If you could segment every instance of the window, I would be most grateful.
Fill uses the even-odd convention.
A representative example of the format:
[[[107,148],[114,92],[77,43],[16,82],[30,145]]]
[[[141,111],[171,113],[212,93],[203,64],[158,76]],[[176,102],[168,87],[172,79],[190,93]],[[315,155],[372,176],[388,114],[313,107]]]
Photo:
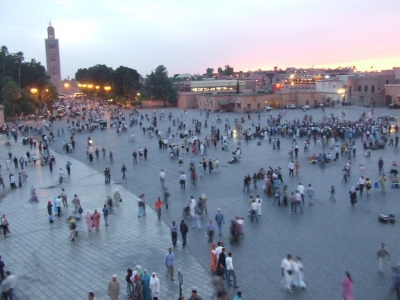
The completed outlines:
[[[352,86],[349,86],[349,94],[351,94],[352,90]]]
[[[375,91],[375,86],[371,86],[371,93],[374,93]]]
[[[364,92],[368,92],[368,86],[364,86]]]
[[[358,88],[358,91],[361,92],[361,86],[359,84]]]
[[[260,103],[257,103],[257,107],[259,110],[260,107]]]
[[[251,109],[251,104],[247,104],[247,109]]]
[[[389,80],[386,80],[386,84],[389,84]]]

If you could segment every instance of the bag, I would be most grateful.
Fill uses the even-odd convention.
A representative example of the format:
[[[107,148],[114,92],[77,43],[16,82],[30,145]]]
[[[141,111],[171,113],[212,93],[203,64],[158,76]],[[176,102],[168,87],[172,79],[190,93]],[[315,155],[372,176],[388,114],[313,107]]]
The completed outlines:
[[[80,206],[78,210],[79,214],[82,214],[83,212],[83,210],[81,206]]]
[[[123,201],[121,197],[119,202],[122,202]]]
[[[368,188],[366,189],[371,189],[371,187],[372,187],[370,183],[368,183],[366,187]]]
[[[374,183],[374,188],[378,189],[379,187],[379,183],[377,182]]]
[[[182,184],[186,181],[183,180],[180,180],[179,183]]]
[[[291,275],[292,275],[293,271],[291,270],[287,270],[288,274]]]

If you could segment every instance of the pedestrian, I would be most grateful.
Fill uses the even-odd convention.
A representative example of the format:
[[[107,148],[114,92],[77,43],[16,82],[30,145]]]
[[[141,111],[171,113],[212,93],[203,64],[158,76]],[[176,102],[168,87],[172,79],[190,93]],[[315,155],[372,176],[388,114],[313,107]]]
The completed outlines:
[[[66,168],[68,176],[70,176],[71,169],[71,165],[73,165],[68,161],[67,160],[66,167]]]
[[[390,296],[395,290],[396,294],[397,300],[400,300],[400,271],[399,267],[392,267],[392,272],[394,273],[392,279],[392,285],[389,294]]]
[[[151,295],[153,300],[159,300],[160,294],[160,282],[155,272],[153,272],[151,278],[150,277],[150,282],[149,286],[151,291]]]
[[[4,300],[8,300],[9,298],[10,283],[8,279],[7,278],[1,281],[1,283],[0,287],[2,298],[0,299]]]
[[[296,161],[295,166],[295,172],[296,176],[298,176],[300,168],[300,165],[298,161]]]
[[[29,200],[29,202],[39,202],[39,200],[36,193],[36,188],[37,187],[33,186],[31,188],[31,196]]]
[[[67,198],[67,194],[64,188],[62,188],[62,191],[60,195],[62,200],[63,206],[65,206],[63,207],[68,206]]]
[[[16,285],[16,276],[11,274],[11,272],[10,271],[6,271],[7,279],[9,283],[9,299],[12,300],[13,300],[13,291]]]
[[[237,286],[236,276],[234,271],[233,264],[232,256],[232,252],[228,252],[228,258],[227,256],[226,261],[227,275],[228,287],[232,287],[230,278],[232,275],[233,279],[233,288],[239,288],[239,286]]]
[[[258,214],[257,216],[258,205],[254,199],[253,199],[251,203],[250,204],[250,217],[251,217],[250,221],[253,222],[254,217],[255,219],[258,224]]]
[[[134,273],[133,271],[133,275],[130,280],[132,283],[132,291],[131,296],[132,294],[132,299],[139,300],[143,300],[143,288],[139,274],[135,271]]]
[[[116,207],[117,206],[118,207],[120,202],[122,202],[122,199],[119,191],[118,188],[116,188],[113,195],[113,199]]]
[[[151,276],[148,273],[147,269],[144,269],[143,272],[142,280],[143,286],[143,290],[144,300],[150,300],[152,299],[151,295],[151,291],[149,285],[150,287],[150,280]]]
[[[130,279],[132,277],[132,273],[133,273],[132,269],[127,269],[127,274],[125,280],[126,278],[126,289],[127,297],[130,297],[131,296],[132,288],[132,283]]]
[[[216,221],[219,233],[219,236],[222,236],[222,224],[225,224],[224,219],[224,215],[222,213],[220,208],[219,207],[215,216],[215,221]]]
[[[213,242],[213,237],[215,229],[214,225],[212,224],[212,220],[209,220],[209,223],[207,227],[207,234],[209,243],[212,244]]]
[[[223,268],[224,268],[224,272],[225,278],[227,278],[227,274],[226,261],[226,257],[225,252],[226,254],[226,248],[224,247],[222,247],[222,251],[219,253],[218,258],[218,265],[221,264],[222,264]]]
[[[386,177],[384,173],[381,173],[383,174],[379,177],[378,182],[380,183],[381,187],[381,191],[384,193],[386,193],[386,189],[387,181]]]
[[[172,282],[173,281],[174,281],[173,275],[174,273],[174,255],[172,252],[172,248],[169,248],[168,251],[165,256],[164,261],[165,264],[167,269],[167,277],[169,276]]]
[[[343,300],[354,300],[354,287],[353,280],[349,272],[346,271],[345,273],[345,277],[341,280],[342,286],[343,287],[342,294]]]
[[[108,209],[106,204],[104,204],[104,206],[102,210],[105,223],[105,226],[109,226],[108,223],[109,210]]]
[[[60,196],[59,195],[56,199],[56,203],[57,213],[58,217],[61,217],[61,213],[62,213],[61,209],[61,205],[62,201]]]
[[[161,211],[163,203],[161,199],[160,198],[159,196],[155,204],[155,209],[157,213],[158,222],[159,221],[161,220]]]
[[[192,290],[192,292],[191,297],[187,300],[201,300],[203,299],[199,296],[198,295],[196,290]]]
[[[312,204],[313,206],[313,200],[315,193],[313,187],[312,188],[311,184],[309,184],[307,190],[306,190],[308,197],[310,207]]]
[[[180,226],[180,230],[182,238],[182,246],[184,249],[187,243],[186,242],[186,237],[189,230],[188,226],[187,225],[184,221],[185,220],[181,220]]]
[[[303,206],[305,205],[304,195],[305,191],[305,187],[303,186],[301,182],[300,181],[298,188],[297,186],[297,191],[300,193]]]
[[[93,218],[89,211],[87,211],[85,218],[86,223],[88,228],[88,231],[91,232],[91,230],[93,227]]]
[[[296,204],[295,212],[297,212],[297,209],[298,207],[303,215],[303,207],[301,199],[301,195],[297,189],[296,192],[294,196],[295,196]]]
[[[125,174],[127,170],[126,166],[125,165],[124,163],[121,168],[121,171],[123,175],[122,174],[122,179],[126,179],[126,174]]]
[[[360,192],[360,196],[362,196],[363,190],[365,185],[365,181],[364,176],[361,176],[358,181],[357,184],[357,186]]]
[[[387,249],[385,244],[383,242],[377,252],[377,256],[378,262],[379,270],[382,274],[384,271],[384,266],[386,256],[390,261],[390,255]]]
[[[142,194],[143,195],[139,196],[138,207],[138,215],[139,219],[140,217],[145,215],[144,212],[144,207],[145,205],[143,199],[144,199],[144,195]]]
[[[332,184],[330,191],[330,200],[336,201],[335,196],[335,188]]]
[[[243,295],[241,291],[238,291],[234,299],[232,300],[243,300],[243,298],[244,300]]]
[[[370,191],[372,187],[372,183],[370,179],[371,178],[366,178],[365,180],[365,184],[364,182],[366,188],[367,194],[368,197],[370,195]]]
[[[108,296],[109,296],[111,300],[118,300],[118,299],[120,292],[120,285],[116,275],[114,274],[108,285]]]
[[[293,292],[291,288],[292,282],[292,272],[293,274],[292,265],[292,255],[290,254],[288,254],[282,261],[281,267],[282,271],[282,275],[284,278],[284,288],[288,291],[292,293]]]
[[[81,206],[80,203],[80,199],[76,196],[78,195],[74,194],[74,198],[72,199],[72,203],[74,206],[74,213],[77,214],[78,214]]]
[[[177,222],[173,221],[171,226],[170,227],[170,231],[173,245],[175,248],[177,241],[177,228],[176,223]]]
[[[182,174],[180,176],[180,187],[181,191],[184,191],[185,189],[186,176],[184,172],[182,172]]]
[[[293,277],[293,285],[297,287],[299,287],[305,290],[306,289],[306,285],[304,282],[304,268],[300,257],[296,257],[295,261],[292,261]]]
[[[164,188],[164,184],[166,175],[164,171],[163,170],[162,168],[160,173],[160,175],[159,173],[161,187]]]
[[[54,221],[53,215],[52,211],[53,213],[52,207],[53,209],[53,206],[51,202],[52,201],[48,201],[47,208],[48,213],[49,217],[48,216],[49,222],[51,225]]]
[[[101,216],[101,214],[97,212],[97,209],[95,209],[93,215],[92,214],[93,222],[93,227],[97,228],[96,229],[96,231],[99,231],[100,222]]]
[[[291,174],[293,178],[294,176],[293,172],[294,170],[294,166],[295,168],[293,161],[292,161],[291,162],[290,161],[288,165],[289,173],[289,177]]]
[[[216,251],[216,247],[215,243],[212,243],[210,247],[210,268],[213,273],[217,272],[216,271],[217,263]]]
[[[6,217],[7,216],[3,214],[2,217],[1,226],[2,224],[3,233],[5,238],[7,238],[7,233],[10,233],[8,226],[9,226],[9,223]]]
[[[137,153],[135,150],[132,155],[133,157],[133,163],[136,164],[137,164]]]
[[[350,202],[353,207],[354,207],[354,206],[357,202],[357,195],[356,191],[354,187],[353,186],[349,192],[350,196]]]
[[[0,255],[0,282],[4,280],[5,278],[5,274],[4,270],[5,264],[2,260]]]
[[[384,163],[382,159],[382,157],[380,157],[378,161],[378,168],[379,174],[381,174],[383,167]]]

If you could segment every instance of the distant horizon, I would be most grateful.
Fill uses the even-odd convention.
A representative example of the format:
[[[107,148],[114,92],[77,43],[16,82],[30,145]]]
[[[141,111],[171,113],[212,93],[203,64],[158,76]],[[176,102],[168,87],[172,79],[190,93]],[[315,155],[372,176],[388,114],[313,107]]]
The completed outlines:
[[[275,2],[258,0],[242,1],[229,0],[194,2],[183,5],[177,0],[161,0],[145,1],[117,0],[113,2],[98,0],[95,5],[77,0],[65,0],[61,1],[43,0],[31,7],[26,0],[10,2],[4,1],[0,3],[0,33],[2,46],[7,46],[11,53],[22,51],[27,62],[34,58],[46,67],[44,41],[47,37],[47,27],[50,21],[55,29],[55,37],[59,40],[62,78],[74,78],[78,69],[104,64],[114,69],[123,65],[136,70],[144,77],[159,65],[165,65],[170,76],[183,73],[202,74],[210,67],[216,69],[229,65],[237,71],[273,70],[275,66],[282,69],[289,67],[302,68],[332,68],[354,66],[360,71],[375,71],[391,69],[400,63],[400,41],[398,37],[397,24],[400,1],[386,0],[385,5],[367,6],[363,0],[326,2],[321,10],[321,1],[311,0],[301,2],[290,0]]]

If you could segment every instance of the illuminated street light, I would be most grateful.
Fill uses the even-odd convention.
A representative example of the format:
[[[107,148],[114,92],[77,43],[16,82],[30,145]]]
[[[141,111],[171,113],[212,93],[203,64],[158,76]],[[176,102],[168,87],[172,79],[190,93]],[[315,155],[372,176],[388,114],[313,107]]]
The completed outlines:
[[[108,91],[112,88],[110,86],[106,86],[103,88],[107,91]]]
[[[100,86],[95,86],[95,87],[97,90],[100,89]]]
[[[140,93],[137,93],[137,96],[140,96]]]
[[[67,88],[69,87],[69,84],[68,83],[64,83],[64,87]]]
[[[35,94],[39,91],[35,88],[32,88],[31,91],[32,94]]]
[[[91,88],[93,88],[93,86],[94,85],[90,84],[86,87]]]

